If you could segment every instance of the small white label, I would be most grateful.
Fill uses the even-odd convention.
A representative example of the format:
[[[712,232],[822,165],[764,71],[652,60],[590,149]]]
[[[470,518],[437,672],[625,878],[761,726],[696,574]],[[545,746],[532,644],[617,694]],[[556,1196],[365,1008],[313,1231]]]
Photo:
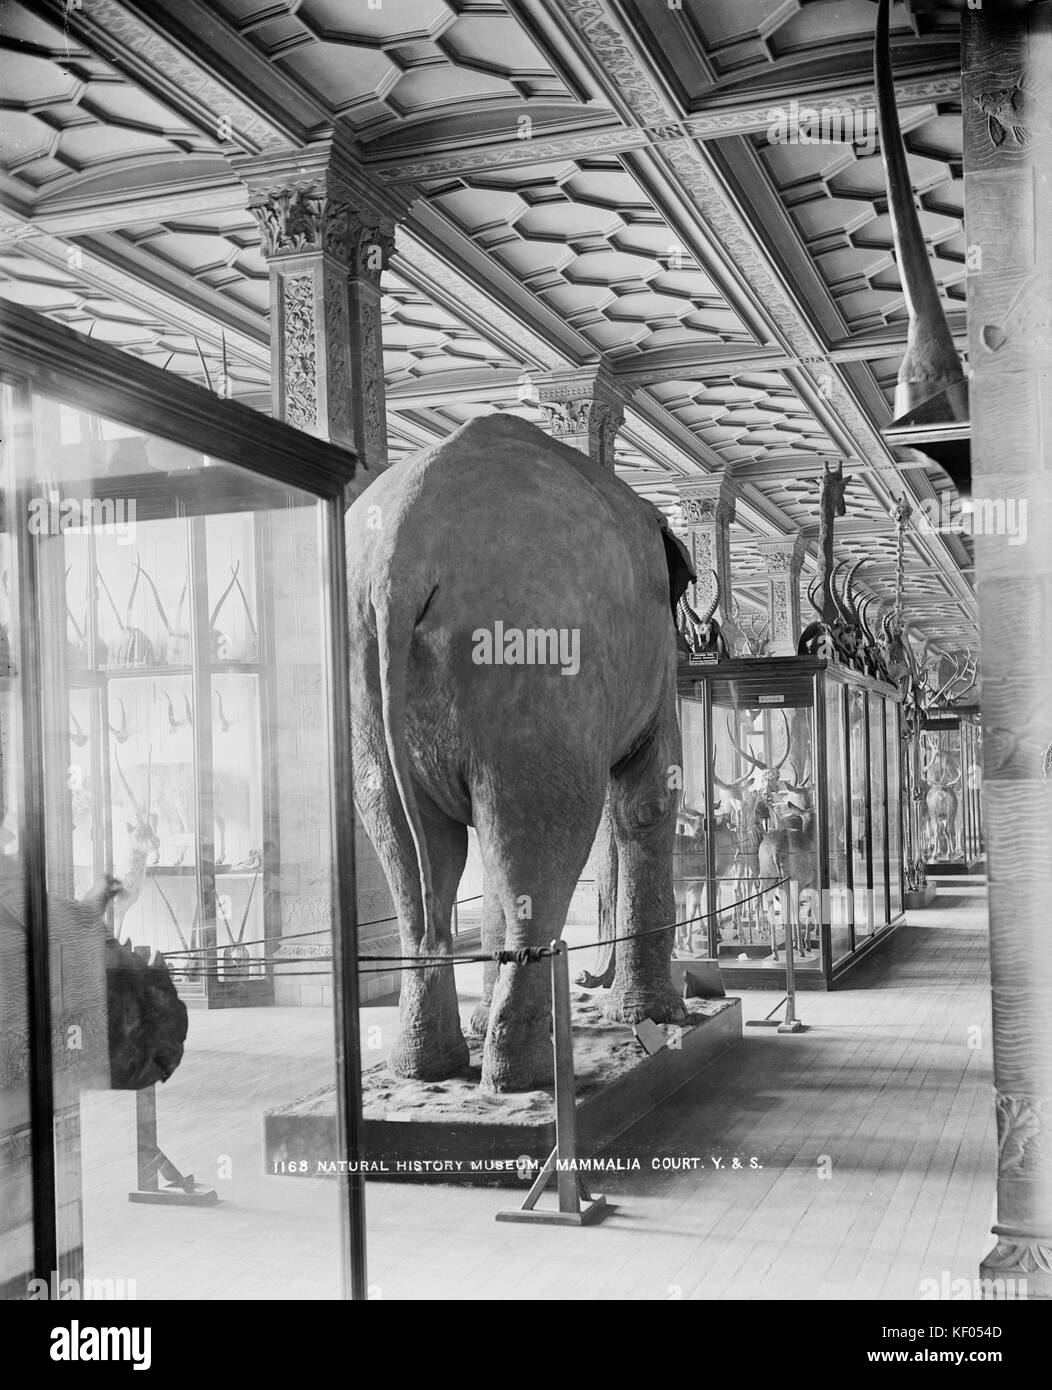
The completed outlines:
[[[761,695],[759,699],[760,705],[769,704],[784,704],[785,698],[784,694],[777,694],[773,695]]]

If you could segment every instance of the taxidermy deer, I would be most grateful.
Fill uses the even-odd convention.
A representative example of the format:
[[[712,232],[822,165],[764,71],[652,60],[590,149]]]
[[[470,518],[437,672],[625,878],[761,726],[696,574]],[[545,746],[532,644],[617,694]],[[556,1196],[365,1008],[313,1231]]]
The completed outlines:
[[[712,598],[704,613],[700,614],[692,607],[684,592],[677,603],[677,624],[692,656],[709,655],[721,660],[730,657],[729,648],[719,622],[713,616],[719,603],[720,596],[719,577],[713,569],[714,588]]]
[[[928,858],[936,860],[952,860],[962,856],[957,836],[956,820],[959,800],[953,788],[960,784],[962,777],[960,768],[953,759],[942,757],[936,742],[929,757],[925,757],[921,775],[928,786],[925,799],[928,815],[927,835],[928,843]]]
[[[150,811],[150,768],[153,754],[148,755],[146,778],[147,791],[145,808],[141,805],[128,784],[116,750],[114,748],[114,759],[119,777],[126,793],[134,816],[133,820],[127,823],[128,841],[126,864],[120,875],[121,890],[114,900],[115,934],[119,937],[119,930],[127,914],[140,897],[149,862],[157,863],[159,859],[160,841],[157,831],[158,816]]]

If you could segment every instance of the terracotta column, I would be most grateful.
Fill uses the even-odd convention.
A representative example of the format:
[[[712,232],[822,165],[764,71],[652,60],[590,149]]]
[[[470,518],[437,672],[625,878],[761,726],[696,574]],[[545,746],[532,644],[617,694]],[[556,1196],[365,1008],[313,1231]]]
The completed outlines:
[[[982,647],[983,804],[988,850],[994,1085],[999,1144],[995,1246],[982,1264],[983,1278],[1025,1280],[1029,1298],[1052,1298],[1052,925],[1052,777],[1052,506],[1052,129],[1052,1],[1040,0],[1023,10],[988,4],[962,14],[964,143],[973,497],[1005,500],[1026,522],[1014,535],[980,534],[975,539]]]
[[[549,431],[555,437],[587,454],[596,461],[612,469],[614,465],[616,437],[624,418],[624,398],[604,366],[558,372],[534,379],[533,385]]]
[[[794,536],[756,542],[764,572],[769,577],[770,593],[770,639],[768,649],[771,655],[795,655],[801,630],[800,583],[801,570],[806,548],[802,535],[798,533]]]
[[[270,267],[273,415],[303,430],[354,449],[369,475],[387,466],[386,414],[381,332],[380,275],[393,248],[394,221],[361,183],[336,139],[309,148],[236,162],[237,171],[249,188],[249,207],[261,227],[263,251]]]
[[[725,471],[705,480],[693,480],[678,485],[681,512],[688,531],[688,547],[692,555],[698,579],[690,591],[690,601],[695,608],[703,608],[712,600],[712,570],[718,575],[720,596],[718,616],[732,653],[743,636],[732,618],[733,603],[730,537],[730,527],[735,516],[739,487],[732,475]]]

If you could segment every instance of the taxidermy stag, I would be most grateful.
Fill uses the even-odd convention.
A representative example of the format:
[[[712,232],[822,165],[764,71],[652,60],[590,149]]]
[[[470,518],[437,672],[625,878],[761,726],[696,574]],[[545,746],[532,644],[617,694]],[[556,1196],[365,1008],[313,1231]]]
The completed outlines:
[[[730,657],[729,648],[719,622],[713,617],[721,597],[717,572],[712,570],[714,587],[712,597],[704,612],[700,614],[692,607],[685,593],[679,599],[676,612],[678,627],[687,644],[691,656],[711,656],[721,660]]]
[[[683,1015],[669,972],[675,910],[671,868],[677,797],[668,769],[682,765],[676,705],[675,607],[693,576],[688,557],[657,511],[609,470],[515,416],[495,413],[470,421],[438,445],[386,469],[355,502],[347,514],[352,749],[356,804],[384,868],[398,911],[403,955],[424,958],[403,971],[400,998],[401,1031],[389,1064],[401,1076],[436,1080],[462,1073],[468,1063],[452,962],[451,911],[466,857],[468,824],[477,830],[484,865],[483,944],[485,952],[543,947],[561,934],[571,899],[602,819],[614,848],[618,887],[617,928],[631,939],[620,945],[605,1011],[614,1021],[675,1020]],[[525,1091],[552,1081],[549,965],[515,960],[489,966],[475,1026],[486,1028],[481,1085],[491,1091]]]
[[[957,832],[957,817],[959,800],[954,788],[962,782],[961,766],[953,759],[942,756],[936,741],[930,755],[925,757],[922,772],[923,779],[928,785],[925,801],[928,815],[927,834],[929,860],[951,860],[960,858],[962,853]]]

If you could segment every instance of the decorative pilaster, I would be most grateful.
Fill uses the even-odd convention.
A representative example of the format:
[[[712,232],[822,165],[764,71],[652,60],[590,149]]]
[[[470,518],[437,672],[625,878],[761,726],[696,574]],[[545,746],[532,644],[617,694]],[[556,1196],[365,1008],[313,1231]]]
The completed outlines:
[[[742,635],[734,619],[730,539],[730,526],[734,519],[740,489],[732,475],[726,471],[707,479],[690,481],[678,485],[681,512],[688,532],[688,545],[698,578],[696,584],[691,586],[690,601],[694,607],[706,607],[712,596],[712,570],[717,574],[720,594],[718,616],[731,650],[736,650]]]
[[[549,431],[553,436],[589,455],[594,461],[613,469],[617,434],[624,420],[624,398],[604,365],[554,373],[534,380],[533,385]]]
[[[1039,0],[1024,8],[987,5],[962,14],[964,149],[973,492],[976,498],[1011,499],[1028,521],[1024,544],[985,530],[974,539],[982,642],[983,810],[987,835],[995,1103],[998,1134],[996,1245],[980,1267],[984,1279],[1012,1281],[1031,1298],[1052,1298],[1052,1051],[1047,1033],[1052,1012],[1052,934],[1048,922],[1052,892],[1052,780],[1047,750],[1052,743],[1052,647],[1046,637],[1052,582],[1052,412],[1048,384],[1052,379],[1052,154],[1045,113],[1052,111],[1052,2]]]
[[[769,605],[770,631],[769,651],[771,655],[796,655],[801,629],[800,591],[800,577],[806,546],[802,535],[798,532],[795,536],[759,541],[756,546],[764,573],[768,576],[770,593]]]
[[[381,326],[380,277],[394,246],[394,220],[362,185],[336,140],[330,140],[308,149],[234,162],[249,191],[249,208],[260,224],[263,251],[270,269],[272,344],[272,402],[274,415],[307,432],[355,449],[364,469],[374,472],[387,464],[386,415]]]

